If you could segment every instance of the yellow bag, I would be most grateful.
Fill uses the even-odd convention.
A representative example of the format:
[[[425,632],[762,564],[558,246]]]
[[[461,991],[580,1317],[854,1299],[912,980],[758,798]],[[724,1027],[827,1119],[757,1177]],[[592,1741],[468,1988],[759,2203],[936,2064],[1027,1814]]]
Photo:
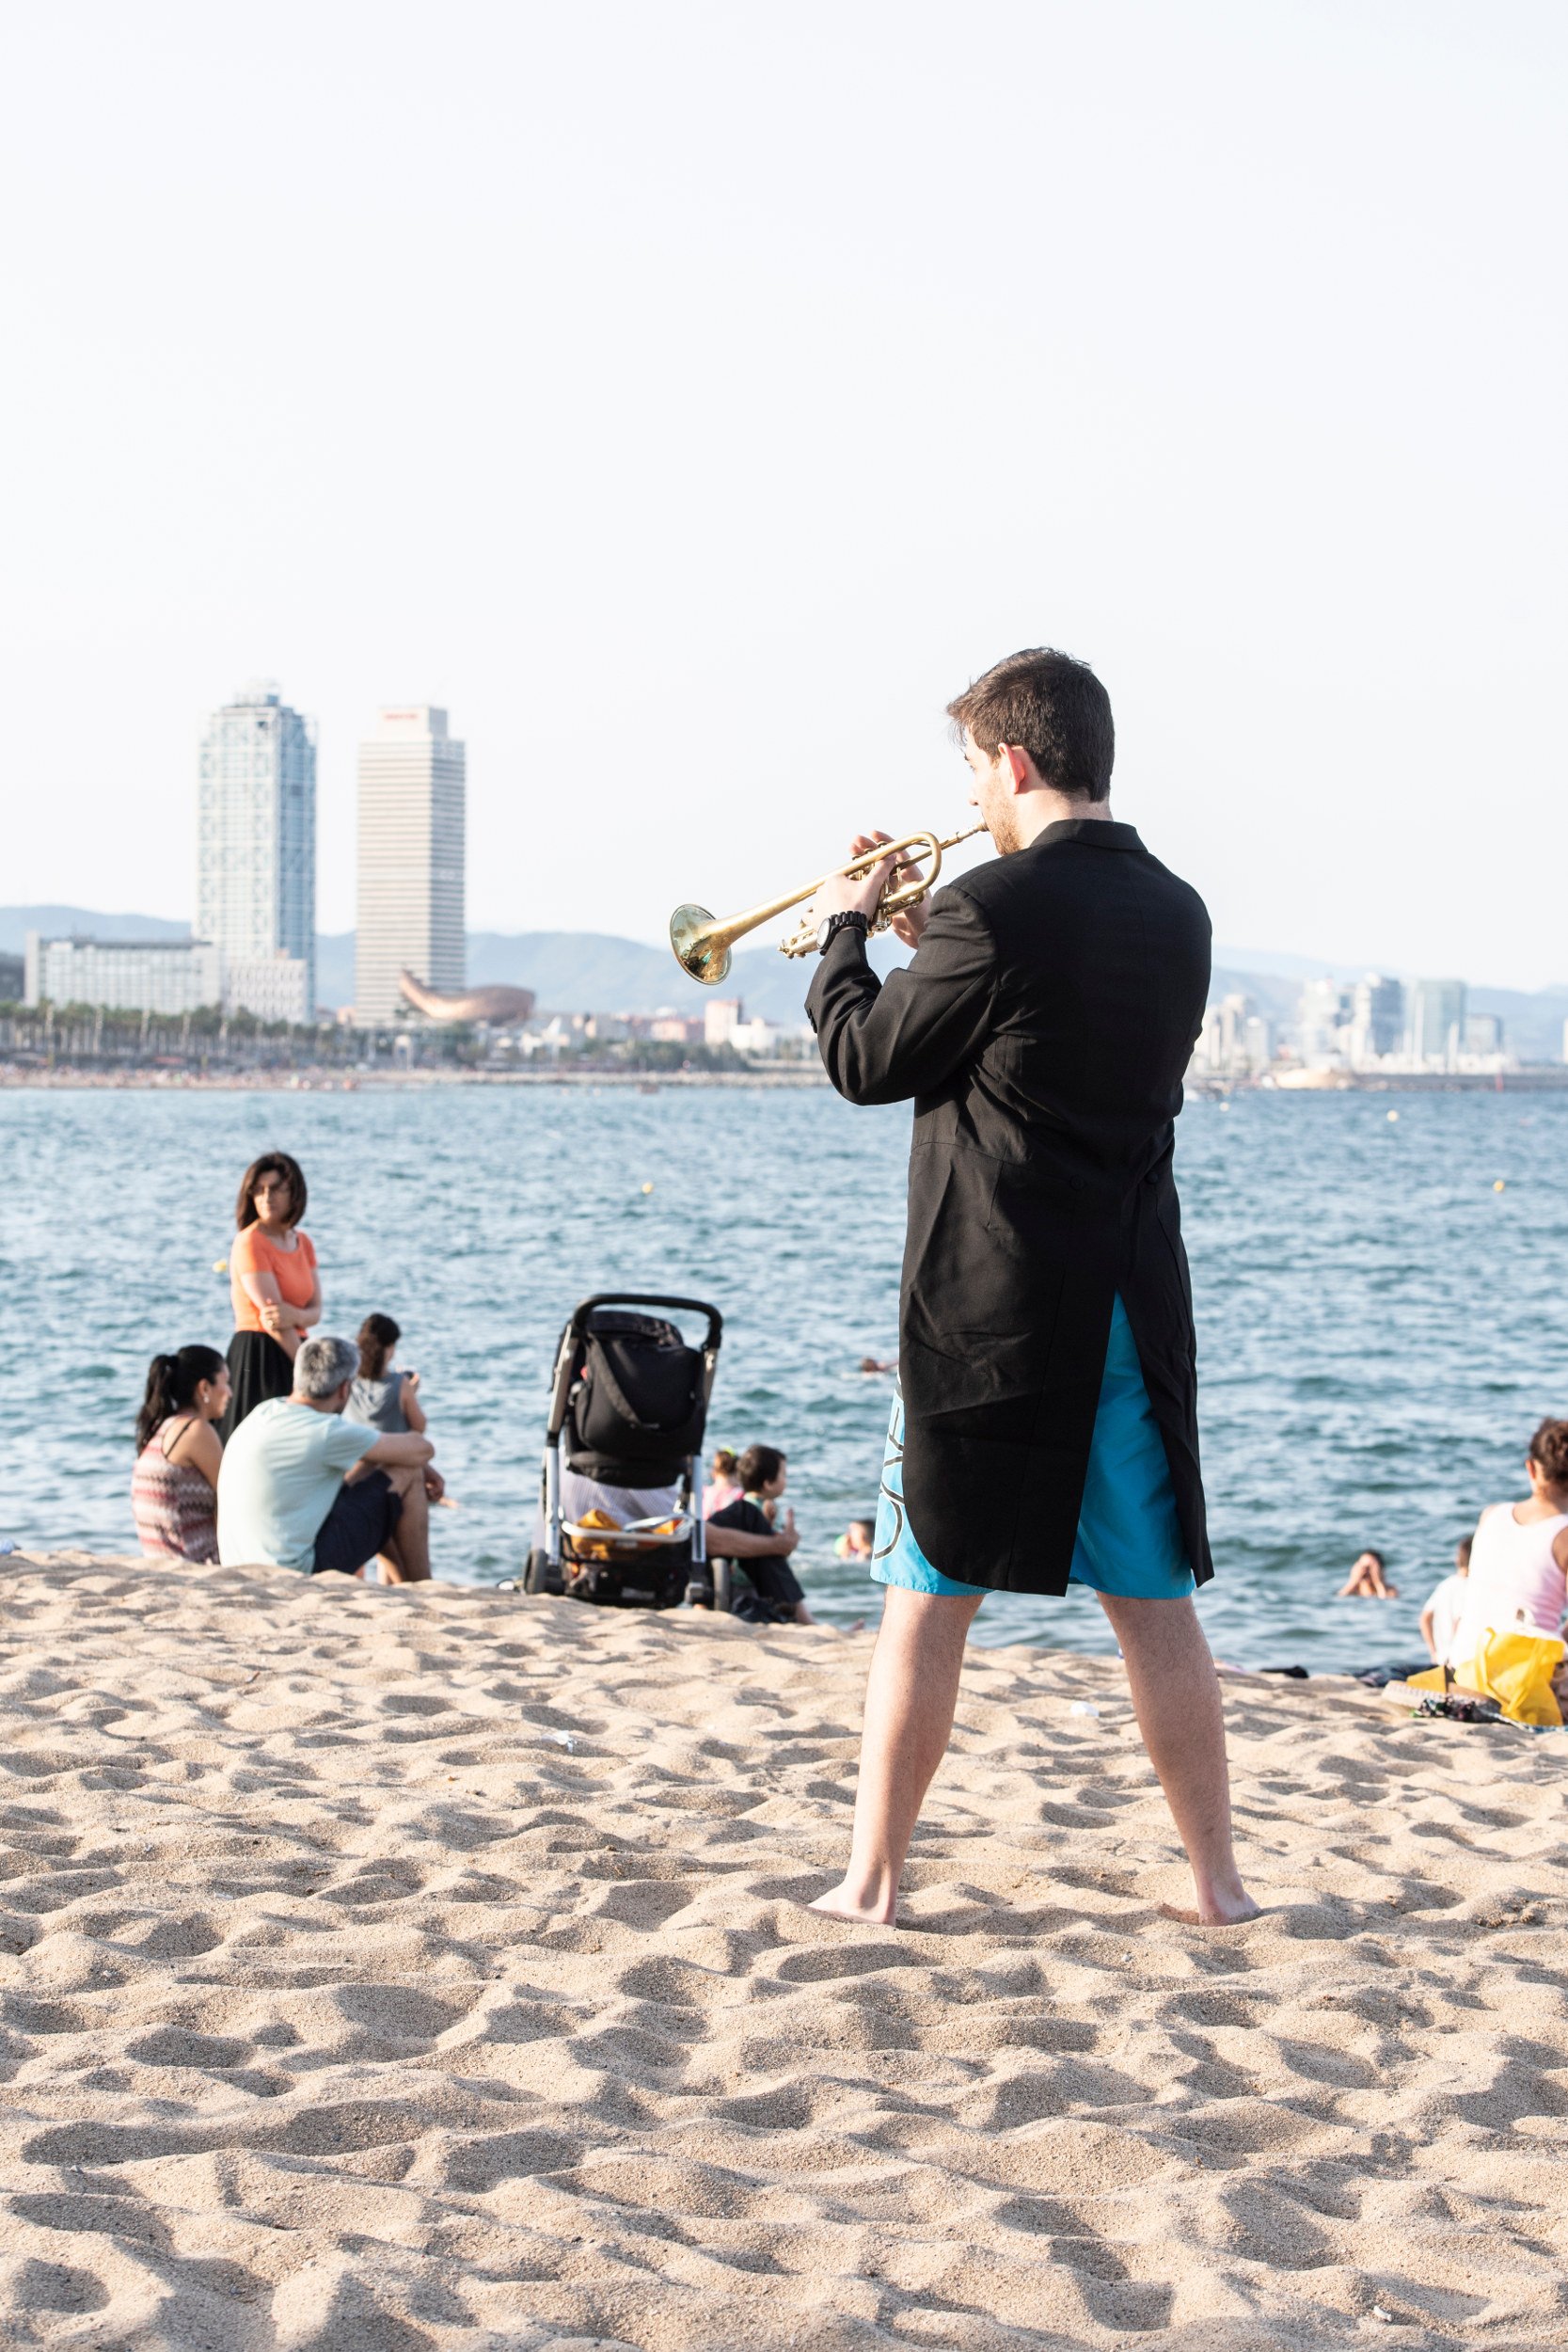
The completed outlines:
[[[1489,1628],[1472,1658],[1449,1668],[1440,1666],[1408,1678],[1410,1687],[1442,1692],[1453,1687],[1495,1699],[1508,1719],[1526,1724],[1559,1726],[1564,1720],[1552,1681],[1566,1654],[1563,1640],[1516,1629],[1500,1631]]]

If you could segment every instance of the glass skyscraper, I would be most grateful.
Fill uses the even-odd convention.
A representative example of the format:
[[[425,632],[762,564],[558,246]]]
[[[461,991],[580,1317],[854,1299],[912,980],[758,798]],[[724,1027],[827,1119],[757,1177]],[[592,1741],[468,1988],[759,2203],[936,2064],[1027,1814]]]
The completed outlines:
[[[316,749],[312,723],[282,702],[276,684],[264,680],[246,687],[211,718],[201,745],[198,824],[198,937],[222,950],[230,1009],[252,1010],[264,1019],[313,1019],[316,990],[315,953]]]
[[[1459,979],[1418,979],[1409,992],[1407,1050],[1418,1067],[1452,1069],[1464,1043],[1467,992],[1465,983]]]
[[[403,706],[381,710],[375,734],[359,745],[357,896],[355,1011],[359,1023],[385,1025],[410,1017],[398,985],[404,967],[425,987],[440,992],[461,992],[465,984],[466,745],[448,736],[447,712],[434,706]]]

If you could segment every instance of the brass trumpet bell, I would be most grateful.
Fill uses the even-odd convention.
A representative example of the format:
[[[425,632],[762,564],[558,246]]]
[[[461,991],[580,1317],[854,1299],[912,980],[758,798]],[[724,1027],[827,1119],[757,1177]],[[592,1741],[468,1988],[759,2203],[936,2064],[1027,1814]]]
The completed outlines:
[[[886,929],[896,915],[919,901],[938,882],[943,852],[985,828],[979,821],[946,837],[924,831],[886,844],[811,881],[807,885],[722,921],[702,907],[689,902],[677,908],[670,920],[671,946],[677,961],[692,978],[705,985],[717,985],[729,975],[735,942],[774,917],[812,898],[824,882],[836,873],[852,878],[865,874],[885,858],[894,857],[896,866],[868,927],[873,933]],[[816,950],[816,925],[803,921],[780,943],[780,953],[800,958]],[[903,883],[897,881],[898,866],[929,859],[929,871]]]
[[[705,985],[717,985],[727,977],[732,961],[732,938],[708,910],[693,903],[682,903],[670,918],[670,941],[677,960],[690,977]]]

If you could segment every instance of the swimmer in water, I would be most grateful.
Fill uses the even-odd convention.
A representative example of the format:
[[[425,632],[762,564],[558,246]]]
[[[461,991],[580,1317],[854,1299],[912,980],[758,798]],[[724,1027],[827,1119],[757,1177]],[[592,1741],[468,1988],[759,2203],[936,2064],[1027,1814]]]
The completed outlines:
[[[1369,1548],[1359,1553],[1345,1583],[1338,1589],[1338,1597],[1354,1597],[1380,1599],[1391,1599],[1399,1597],[1399,1588],[1386,1581],[1385,1557],[1378,1551]]]

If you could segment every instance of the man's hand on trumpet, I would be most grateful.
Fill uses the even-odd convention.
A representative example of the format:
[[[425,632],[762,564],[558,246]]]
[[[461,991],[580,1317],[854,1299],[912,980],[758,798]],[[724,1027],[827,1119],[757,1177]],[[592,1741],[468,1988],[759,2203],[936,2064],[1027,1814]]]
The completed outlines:
[[[884,891],[894,880],[899,887],[915,877],[919,869],[912,865],[899,865],[895,870],[893,861],[881,859],[860,879],[835,873],[827,877],[814,895],[813,913],[819,921],[837,911],[859,912],[873,921]],[[929,915],[929,898],[923,898],[895,916],[890,928],[906,945],[917,946]],[[850,860],[865,857],[893,838],[887,832],[859,834],[850,844]]]

